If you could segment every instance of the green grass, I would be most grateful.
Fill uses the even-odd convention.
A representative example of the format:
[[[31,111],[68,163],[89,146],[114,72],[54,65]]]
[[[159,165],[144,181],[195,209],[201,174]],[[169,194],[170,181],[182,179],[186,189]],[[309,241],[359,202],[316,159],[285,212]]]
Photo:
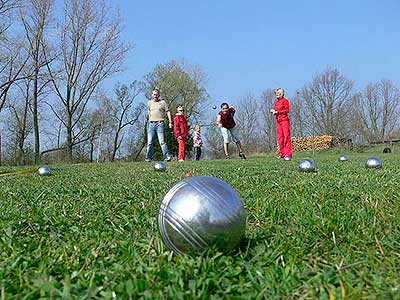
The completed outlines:
[[[54,175],[40,178],[36,173],[0,177],[0,299],[206,299],[400,299],[400,153],[384,154],[373,149],[362,153],[348,152],[350,162],[337,162],[340,151],[334,150],[317,153],[300,153],[290,162],[276,160],[275,155],[251,158],[245,161],[239,159],[177,163],[169,163],[167,173],[157,173],[152,170],[152,164],[134,163],[63,165],[51,166]],[[176,257],[164,246],[158,233],[157,216],[160,202],[167,191],[189,171],[196,175],[212,175],[227,181],[242,196],[247,214],[246,237],[235,251],[228,255],[211,251],[197,257]],[[315,158],[318,173],[306,174],[297,171],[297,161],[305,157]],[[383,169],[366,170],[363,162],[371,155],[382,157]],[[0,173],[17,169],[0,169]]]

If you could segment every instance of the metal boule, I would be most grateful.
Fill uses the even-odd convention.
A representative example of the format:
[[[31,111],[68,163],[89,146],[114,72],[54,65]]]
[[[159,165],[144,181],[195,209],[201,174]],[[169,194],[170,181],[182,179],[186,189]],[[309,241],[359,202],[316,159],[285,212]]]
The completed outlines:
[[[302,172],[314,172],[315,170],[315,165],[314,160],[310,159],[305,159],[300,161],[298,166],[298,170]]]
[[[156,162],[154,165],[154,170],[157,171],[162,172],[166,170],[166,164],[167,163],[163,162],[159,161],[161,162]]]
[[[217,107],[215,104],[212,108],[215,110]]]
[[[385,147],[383,150],[383,153],[391,153],[392,152],[390,148],[389,147]]]
[[[338,160],[343,162],[344,161],[348,161],[349,159],[347,155],[341,155]]]
[[[164,197],[161,203],[158,216],[158,228],[163,241],[167,247],[177,255],[188,254],[198,254],[207,249],[214,248],[223,252],[228,252],[236,246],[244,235],[246,224],[246,216],[242,200],[235,190],[226,182],[214,177],[208,176],[196,176],[189,177],[175,184]]]
[[[47,176],[51,175],[51,171],[49,167],[46,165],[44,166],[42,166],[38,168],[38,174],[42,176]]]
[[[382,166],[382,160],[377,157],[370,157],[366,160],[365,165],[365,167],[368,168],[381,168]]]

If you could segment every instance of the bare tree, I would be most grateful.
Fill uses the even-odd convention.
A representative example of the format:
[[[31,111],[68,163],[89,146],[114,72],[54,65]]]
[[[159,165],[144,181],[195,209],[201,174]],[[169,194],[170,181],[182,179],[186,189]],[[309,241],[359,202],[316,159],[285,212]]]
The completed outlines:
[[[303,88],[299,96],[301,101],[305,103],[311,122],[311,131],[315,134],[324,134],[341,136],[345,136],[349,133],[348,122],[350,117],[348,113],[353,95],[353,89],[354,83],[341,74],[337,69],[326,68],[322,73],[315,76],[311,84]]]
[[[40,153],[40,143],[38,109],[38,99],[41,92],[50,81],[41,72],[41,68],[47,64],[45,57],[43,54],[44,34],[49,22],[51,10],[53,6],[53,0],[25,0],[26,5],[20,8],[20,16],[25,32],[26,39],[28,42],[30,61],[32,72],[32,102],[31,107],[33,116],[35,147],[35,164],[39,163]]]
[[[121,23],[119,17],[111,14],[110,10],[103,1],[87,0],[65,0],[64,9],[64,19],[60,29],[60,42],[59,46],[61,55],[57,71],[56,66],[48,66],[55,92],[64,110],[64,115],[57,114],[57,109],[52,109],[66,128],[66,145],[69,161],[72,161],[73,146],[77,143],[79,133],[74,132],[84,113],[88,103],[99,84],[105,79],[121,71],[123,59],[130,47],[121,41]]]
[[[259,126],[258,117],[260,109],[260,106],[256,98],[252,94],[247,94],[246,96],[239,100],[237,107],[237,112],[235,115],[238,131],[243,146],[247,152],[252,151],[257,151],[260,145]]]
[[[15,159],[17,164],[21,165],[26,163],[27,158],[25,154],[25,143],[28,137],[32,132],[32,121],[31,116],[29,113],[29,108],[31,100],[31,94],[29,88],[31,79],[27,79],[19,82],[16,86],[19,88],[15,92],[14,97],[15,101],[10,101],[7,107],[8,107],[10,113],[8,121],[8,129],[13,136],[12,139],[15,143],[16,147],[16,155]]]
[[[116,98],[114,104],[114,112],[113,116],[114,122],[114,133],[113,148],[110,160],[114,162],[117,151],[120,149],[122,141],[121,134],[126,126],[131,126],[135,124],[138,120],[141,114],[145,109],[145,104],[139,105],[134,108],[134,102],[137,98],[144,90],[145,86],[143,82],[137,81],[133,81],[129,86],[123,85],[117,85],[114,90]]]
[[[369,142],[376,141],[383,141],[391,134],[398,124],[398,117],[400,101],[400,90],[390,81],[385,79],[375,84],[368,84],[364,91],[358,94],[356,98],[357,115],[361,122],[361,130],[364,136]]]
[[[204,146],[205,148],[207,153],[209,154],[211,158],[220,158],[224,157],[223,144],[222,136],[220,130],[217,126],[216,123],[212,124],[212,125],[202,129],[202,134],[204,134]]]
[[[16,10],[21,4],[21,0],[1,0],[0,3],[0,113],[5,104],[7,95],[13,83],[14,83],[21,79],[20,75],[24,68],[27,60],[23,42],[18,36],[14,35],[14,36],[7,34],[7,31],[15,21],[14,15]]]
[[[0,39],[1,41],[2,37],[7,30],[10,26],[12,22],[13,18],[13,11],[21,5],[21,1],[19,0],[0,0]]]
[[[138,160],[146,144],[147,130],[148,118],[146,109],[144,109],[139,116],[137,121],[130,131],[131,134],[127,137],[128,141],[127,145],[129,156],[128,154],[128,158],[135,161]]]
[[[300,92],[296,91],[295,95],[290,98],[290,113],[291,135],[301,137],[305,136],[310,135],[313,133],[309,130],[312,125],[310,125],[310,119],[306,109],[305,105],[300,96]]]
[[[263,91],[262,96],[261,114],[263,122],[262,125],[262,133],[263,131],[262,139],[264,139],[264,143],[263,143],[267,150],[273,150],[276,146],[275,128],[276,124],[275,116],[270,113],[270,109],[274,107],[275,95],[274,90],[270,88]]]
[[[19,81],[30,77],[30,75],[23,72],[30,56],[26,53],[26,49],[22,39],[18,37],[8,37],[6,42],[1,42],[0,45],[0,113],[3,108],[6,102],[7,95],[10,89],[13,84]]]

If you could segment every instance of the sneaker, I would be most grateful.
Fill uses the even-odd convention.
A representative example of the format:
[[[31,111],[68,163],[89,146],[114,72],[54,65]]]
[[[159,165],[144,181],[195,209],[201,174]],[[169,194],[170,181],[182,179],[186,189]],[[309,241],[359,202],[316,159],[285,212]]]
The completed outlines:
[[[184,162],[184,159],[179,159],[178,162]]]
[[[146,162],[151,162],[151,159],[146,158],[145,161]]]
[[[244,153],[242,151],[241,153],[240,151],[239,156],[241,159],[246,159],[246,157]]]
[[[171,161],[171,157],[168,157],[164,159],[165,161],[170,162]]]
[[[230,155],[225,155],[225,159],[230,159]]]

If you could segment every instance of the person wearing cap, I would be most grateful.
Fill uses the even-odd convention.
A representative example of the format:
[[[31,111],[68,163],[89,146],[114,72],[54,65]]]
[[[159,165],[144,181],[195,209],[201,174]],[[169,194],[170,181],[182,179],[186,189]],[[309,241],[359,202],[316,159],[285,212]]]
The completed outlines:
[[[239,153],[239,157],[243,159],[247,159],[243,152],[241,143],[238,137],[237,129],[236,128],[236,124],[234,120],[234,115],[236,111],[234,107],[229,105],[225,102],[221,104],[221,110],[217,116],[217,124],[221,131],[224,143],[224,148],[225,158],[229,159],[230,157],[228,149],[229,142],[229,138],[228,131],[231,136],[233,141],[236,145]]]
[[[148,101],[147,107],[148,109],[148,115],[147,136],[147,145],[145,162],[151,162],[153,154],[153,143],[156,133],[165,161],[170,161],[171,159],[165,139],[164,134],[164,123],[165,115],[167,115],[169,123],[169,128],[173,128],[171,113],[166,102],[166,101],[160,99],[160,93],[159,89],[155,88],[152,92],[152,99]]]
[[[275,92],[276,100],[274,104],[274,108],[269,111],[276,116],[276,132],[278,147],[279,154],[279,158],[292,158],[292,150],[290,130],[290,123],[288,115],[289,111],[290,113],[290,108],[288,99],[284,98],[284,89],[280,88],[276,88],[274,92]]]

